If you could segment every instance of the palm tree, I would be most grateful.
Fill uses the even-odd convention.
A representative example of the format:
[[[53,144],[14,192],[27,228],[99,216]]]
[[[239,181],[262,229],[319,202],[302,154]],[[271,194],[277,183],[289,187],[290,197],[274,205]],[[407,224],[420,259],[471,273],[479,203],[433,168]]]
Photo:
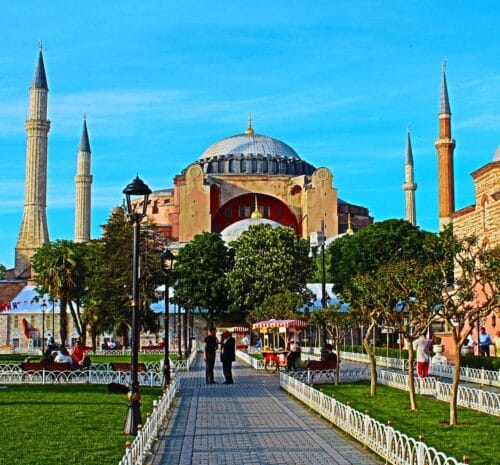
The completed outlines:
[[[67,342],[67,308],[69,304],[76,329],[80,337],[84,336],[83,326],[79,317],[79,311],[75,311],[72,301],[81,297],[82,284],[85,276],[84,267],[81,258],[81,250],[80,245],[67,240],[59,240],[42,245],[37,251],[32,260],[32,267],[35,274],[34,280],[37,284],[38,293],[47,293],[54,299],[60,299],[60,331],[61,345],[65,346]]]

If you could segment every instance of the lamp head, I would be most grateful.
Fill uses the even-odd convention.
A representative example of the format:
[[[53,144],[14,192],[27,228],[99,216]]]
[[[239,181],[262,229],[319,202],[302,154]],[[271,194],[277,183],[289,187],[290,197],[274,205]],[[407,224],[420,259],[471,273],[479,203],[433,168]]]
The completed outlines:
[[[42,302],[41,306],[40,304],[40,308],[42,312],[42,313],[46,311],[47,309],[47,304],[44,302]]]
[[[161,268],[164,273],[168,273],[172,271],[174,267],[174,263],[175,257],[171,251],[167,248],[160,254],[160,262]]]
[[[142,218],[146,216],[146,212],[147,208],[148,198],[152,191],[146,183],[137,176],[132,182],[127,185],[123,191],[126,197],[127,214],[131,218],[137,217]],[[140,202],[142,199],[142,211],[136,211],[135,203],[140,206]]]

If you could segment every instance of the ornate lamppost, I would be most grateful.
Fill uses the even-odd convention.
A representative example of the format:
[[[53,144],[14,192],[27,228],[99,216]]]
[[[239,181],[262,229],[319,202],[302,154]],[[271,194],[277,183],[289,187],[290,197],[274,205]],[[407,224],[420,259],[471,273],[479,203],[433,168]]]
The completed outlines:
[[[133,225],[133,264],[132,269],[132,336],[131,341],[132,345],[131,356],[131,378],[130,389],[128,395],[128,412],[125,426],[124,433],[130,435],[137,435],[138,425],[142,423],[140,408],[140,394],[138,376],[138,353],[139,349],[137,313],[140,307],[139,302],[139,289],[138,285],[139,277],[139,257],[140,225],[141,221],[146,215],[148,199],[151,189],[137,176],[131,183],[127,185],[123,191],[126,197],[127,215],[129,220]]]
[[[42,332],[41,343],[42,357],[45,351],[45,346],[44,342],[45,334],[45,313],[47,309],[47,304],[44,301],[40,306],[40,307],[42,314]]]
[[[320,248],[321,254],[321,306],[324,310],[327,306],[328,299],[326,289],[326,275],[325,252],[325,227],[324,220],[321,220],[321,230],[317,232],[311,234],[310,239],[310,246],[311,248],[309,256],[315,258],[317,253],[317,249]],[[326,343],[326,327],[323,325],[321,328],[321,337],[323,347]]]
[[[170,324],[169,317],[169,281],[170,275],[173,271],[174,261],[175,258],[172,252],[167,248],[160,254],[160,262],[161,268],[165,276],[165,303],[164,326],[165,333],[164,344],[164,353],[163,376],[163,381],[162,383],[164,389],[170,384],[171,378],[169,352],[169,328]]]

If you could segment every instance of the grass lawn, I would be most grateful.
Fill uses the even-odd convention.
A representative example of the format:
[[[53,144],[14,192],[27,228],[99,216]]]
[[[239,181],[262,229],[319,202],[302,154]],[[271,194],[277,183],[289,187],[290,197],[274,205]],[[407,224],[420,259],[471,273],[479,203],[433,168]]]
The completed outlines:
[[[123,434],[123,429],[127,412],[126,394],[108,394],[106,385],[10,385],[6,388],[0,389],[0,465],[116,465],[124,454],[126,441],[132,438]],[[161,394],[161,388],[141,388],[143,421],[146,421],[146,413],[152,411],[152,401]]]
[[[459,425],[455,427],[448,426],[449,416],[449,404],[424,396],[417,396],[417,403],[418,411],[414,412],[409,411],[409,394],[394,388],[378,385],[376,398],[369,397],[369,384],[365,382],[337,385],[317,385],[316,387],[328,395],[334,394],[336,399],[343,403],[352,402],[351,406],[359,411],[369,410],[369,415],[383,423],[391,420],[395,429],[416,439],[423,434],[426,438],[426,444],[459,460],[465,455],[470,456],[470,463],[474,465],[488,465],[499,463],[500,451],[500,418],[465,409],[459,407],[458,416]]]

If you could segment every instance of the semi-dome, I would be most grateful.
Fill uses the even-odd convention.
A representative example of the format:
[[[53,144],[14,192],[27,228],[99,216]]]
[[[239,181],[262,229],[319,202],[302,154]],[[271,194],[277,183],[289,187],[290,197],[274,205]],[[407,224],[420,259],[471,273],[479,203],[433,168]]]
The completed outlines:
[[[494,155],[493,161],[500,161],[500,145],[499,145],[496,150],[496,151]]]
[[[229,243],[239,238],[243,232],[247,230],[251,226],[258,224],[268,224],[272,227],[275,228],[279,227],[283,228],[284,226],[277,222],[264,218],[249,218],[238,221],[228,226],[221,232],[221,236],[225,243]]]
[[[315,171],[315,167],[306,162],[302,161],[294,149],[285,143],[272,137],[255,133],[252,127],[250,118],[248,127],[245,133],[225,138],[208,147],[199,158],[198,163],[206,174],[243,174],[300,175],[310,175]]]

